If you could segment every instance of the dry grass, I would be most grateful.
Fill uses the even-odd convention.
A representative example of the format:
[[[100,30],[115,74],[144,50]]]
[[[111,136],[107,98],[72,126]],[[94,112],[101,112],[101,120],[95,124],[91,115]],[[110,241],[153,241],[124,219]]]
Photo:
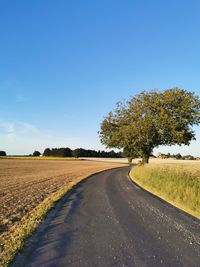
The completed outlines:
[[[146,189],[153,193],[154,193],[172,204],[199,218],[200,218],[200,162],[198,161],[187,162],[185,163],[177,161],[172,163],[166,160],[161,164],[155,163],[151,163],[147,165],[134,167],[131,172],[131,177],[139,184]]]
[[[70,188],[85,177],[96,172],[114,167],[123,166],[122,164],[100,162],[84,161],[63,161],[53,160],[49,161],[45,160],[37,160],[5,159],[0,159],[0,246],[0,266],[7,266],[8,262],[12,259],[16,252],[18,250],[22,248],[25,238],[34,230],[50,208],[52,208],[55,202],[61,198]]]

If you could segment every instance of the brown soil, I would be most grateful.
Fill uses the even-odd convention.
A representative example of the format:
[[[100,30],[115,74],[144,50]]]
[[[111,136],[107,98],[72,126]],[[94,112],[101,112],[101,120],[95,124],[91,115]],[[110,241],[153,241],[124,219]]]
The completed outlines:
[[[22,219],[22,217],[28,213],[48,196],[73,182],[77,181],[80,177],[87,176],[93,173],[103,170],[120,166],[124,166],[125,164],[105,162],[83,161],[42,160],[32,161],[34,160],[0,159],[0,234],[4,233],[9,230],[10,227],[14,225]]]

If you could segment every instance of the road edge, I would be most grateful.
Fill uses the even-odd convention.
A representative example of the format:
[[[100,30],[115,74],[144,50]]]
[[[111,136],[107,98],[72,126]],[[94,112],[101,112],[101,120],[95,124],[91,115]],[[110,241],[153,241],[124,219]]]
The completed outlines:
[[[133,184],[153,197],[157,199],[164,204],[171,208],[173,208],[177,210],[177,212],[183,215],[188,218],[189,218],[198,223],[200,223],[200,218],[196,217],[193,213],[192,215],[189,211],[187,211],[176,205],[176,203],[174,203],[171,201],[166,200],[163,196],[158,193],[159,192],[152,191],[149,189],[145,187],[139,183],[137,183],[139,182],[133,179],[135,178],[131,176],[131,171],[133,167],[132,165],[132,167],[128,173],[128,176],[130,180]]]
[[[59,208],[63,203],[63,202],[67,200],[79,186],[87,180],[98,174],[100,174],[107,171],[116,169],[120,168],[124,168],[124,166],[120,166],[122,167],[115,167],[99,171],[96,172],[83,177],[80,177],[78,181],[73,183],[70,185],[65,189],[60,197],[52,203],[51,207],[47,210],[46,211],[42,218],[27,236],[24,238],[22,246],[16,250],[14,255],[3,265],[1,265],[7,267],[5,266],[15,267],[24,266],[27,260],[32,253],[32,252],[41,236],[44,232],[48,225],[48,222],[55,217],[57,212]],[[43,201],[42,203],[39,204],[43,204]]]

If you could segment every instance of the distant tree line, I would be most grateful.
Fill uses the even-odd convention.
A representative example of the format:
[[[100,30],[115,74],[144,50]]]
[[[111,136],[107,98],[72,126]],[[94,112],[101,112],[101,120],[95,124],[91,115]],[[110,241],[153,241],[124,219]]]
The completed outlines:
[[[67,147],[65,148],[46,148],[42,154],[38,151],[34,151],[33,154],[29,154],[29,156],[40,156],[42,155],[48,157],[73,157],[77,158],[82,157],[87,157],[108,158],[121,158],[125,157],[129,158],[129,155],[125,148],[123,152],[116,152],[113,150],[109,151],[97,150],[99,151],[93,150],[89,150],[81,148],[78,148],[73,150]],[[179,153],[177,154],[165,153],[167,154],[161,153],[156,157],[158,158],[167,159],[172,158],[170,159],[185,160],[200,160],[200,157],[195,157],[191,155],[187,155],[183,156]],[[7,155],[5,151],[0,151],[0,156],[5,156]],[[156,158],[152,153],[150,156]]]
[[[121,152],[115,152],[114,150],[108,151],[103,151],[97,150],[99,151],[93,150],[89,150],[81,148],[79,148],[72,150],[70,148],[66,147],[67,148],[55,148],[49,149],[51,148],[46,148],[43,153],[43,156],[60,157],[73,157],[77,158],[82,157],[94,157],[113,158],[121,158],[123,157],[123,153]]]
[[[160,153],[158,156],[158,158],[167,159],[169,158],[181,160],[196,160],[200,158],[196,157],[195,157],[191,155],[187,155],[183,156],[179,153],[178,154],[174,154],[166,153],[168,154]]]

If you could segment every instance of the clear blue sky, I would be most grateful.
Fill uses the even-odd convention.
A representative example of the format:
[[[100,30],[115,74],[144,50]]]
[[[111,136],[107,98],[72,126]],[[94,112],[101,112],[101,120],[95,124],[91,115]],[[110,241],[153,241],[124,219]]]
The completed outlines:
[[[167,0],[129,0],[125,1],[113,0],[92,0],[88,1],[46,0],[14,1],[0,0],[0,150],[5,150],[10,154],[20,154],[31,153],[37,149],[42,152],[45,147],[68,146],[72,148],[79,147],[103,149],[99,141],[98,134],[99,126],[104,116],[115,107],[115,103],[124,98],[126,99],[142,90],[149,90],[154,88],[165,89],[176,86],[200,93],[200,0]],[[186,154],[200,155],[200,131],[197,127],[197,139],[190,147],[160,148],[155,151],[179,152]]]

